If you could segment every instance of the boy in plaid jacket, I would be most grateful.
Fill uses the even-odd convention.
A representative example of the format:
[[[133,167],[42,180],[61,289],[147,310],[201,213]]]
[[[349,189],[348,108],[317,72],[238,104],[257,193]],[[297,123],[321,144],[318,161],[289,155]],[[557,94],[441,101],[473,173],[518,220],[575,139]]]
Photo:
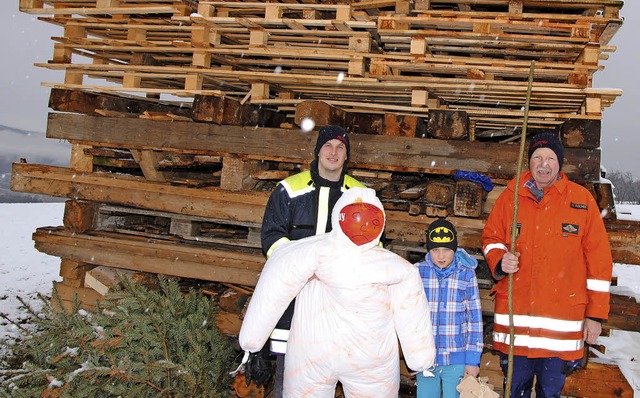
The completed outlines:
[[[461,248],[457,248],[457,233],[453,224],[443,219],[438,219],[430,224],[427,233],[427,254],[424,261],[417,264],[423,281],[424,288],[430,307],[434,338],[436,345],[436,366],[432,372],[434,376],[426,376],[419,372],[417,378],[417,398],[436,397],[453,398],[460,397],[456,387],[464,376],[468,374],[477,377],[479,373],[480,360],[483,348],[483,329],[481,305],[476,274],[477,260]]]

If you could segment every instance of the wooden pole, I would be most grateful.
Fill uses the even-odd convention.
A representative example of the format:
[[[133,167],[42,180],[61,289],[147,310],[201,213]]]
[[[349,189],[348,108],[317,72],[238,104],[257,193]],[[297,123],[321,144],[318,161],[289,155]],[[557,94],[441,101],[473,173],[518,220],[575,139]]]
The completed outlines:
[[[532,60],[528,80],[528,86],[524,111],[524,116],[522,130],[520,140],[520,148],[517,166],[514,194],[514,206],[511,230],[511,241],[510,252],[515,255],[517,227],[518,201],[520,182],[520,175],[522,172],[522,168],[526,138],[530,102],[535,64]],[[505,398],[511,397],[511,387],[513,370],[514,340],[515,335],[513,317],[513,275],[511,272],[508,277],[508,300],[509,322],[510,334],[508,360],[508,367],[505,391]]]

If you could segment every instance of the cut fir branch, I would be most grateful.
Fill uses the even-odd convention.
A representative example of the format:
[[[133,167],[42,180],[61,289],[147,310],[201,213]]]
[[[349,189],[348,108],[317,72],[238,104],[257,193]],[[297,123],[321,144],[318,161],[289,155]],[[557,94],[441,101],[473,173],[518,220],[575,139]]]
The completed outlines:
[[[228,371],[233,368],[234,352],[229,341],[215,327],[215,309],[210,299],[196,291],[181,292],[178,283],[161,277],[158,290],[151,290],[128,279],[121,279],[122,290],[108,295],[94,313],[81,310],[76,300],[70,312],[54,310],[63,307],[55,289],[50,301],[41,296],[44,305],[41,311],[36,311],[25,303],[32,325],[21,329],[24,334],[22,342],[11,347],[14,357],[25,359],[18,368],[0,371],[0,394],[17,397],[26,396],[69,397],[87,396],[98,397],[228,397],[230,383]]]

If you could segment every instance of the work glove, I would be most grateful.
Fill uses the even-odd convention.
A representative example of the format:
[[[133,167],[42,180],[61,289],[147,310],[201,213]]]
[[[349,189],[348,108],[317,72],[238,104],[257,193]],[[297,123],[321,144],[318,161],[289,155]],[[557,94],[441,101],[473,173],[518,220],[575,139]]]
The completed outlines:
[[[266,386],[269,382],[273,373],[272,368],[272,363],[269,357],[269,350],[264,348],[260,351],[255,353],[250,353],[247,361],[245,365],[245,376],[247,385],[253,382],[258,386]]]

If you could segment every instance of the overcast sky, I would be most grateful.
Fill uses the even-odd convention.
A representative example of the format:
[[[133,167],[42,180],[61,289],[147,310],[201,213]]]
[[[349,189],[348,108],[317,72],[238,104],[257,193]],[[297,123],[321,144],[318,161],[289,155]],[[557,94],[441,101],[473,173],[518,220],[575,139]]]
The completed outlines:
[[[49,88],[40,86],[40,82],[63,82],[63,72],[33,67],[33,63],[44,63],[52,57],[53,43],[50,36],[62,36],[62,29],[54,25],[39,21],[35,17],[18,11],[18,0],[0,0],[0,52],[0,70],[2,77],[0,81],[0,124],[40,132],[44,135],[46,123]],[[595,74],[593,88],[615,88],[624,90],[623,96],[618,98],[612,107],[606,109],[603,117],[602,150],[603,164],[608,171],[616,170],[629,171],[640,177],[640,132],[638,126],[640,99],[640,53],[637,49],[640,38],[640,0],[626,0],[622,12],[625,22],[610,44],[617,46],[617,51],[611,54],[609,60],[600,62],[606,69]]]

